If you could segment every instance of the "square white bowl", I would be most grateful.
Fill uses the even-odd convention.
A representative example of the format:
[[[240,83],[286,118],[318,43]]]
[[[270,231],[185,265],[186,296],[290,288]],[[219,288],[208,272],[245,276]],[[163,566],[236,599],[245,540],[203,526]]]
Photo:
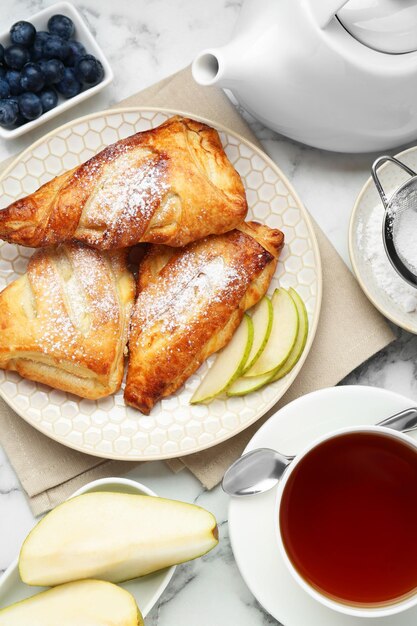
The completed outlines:
[[[73,5],[68,2],[59,2],[31,16],[23,16],[19,18],[31,22],[37,30],[47,30],[47,22],[52,15],[58,14],[62,14],[71,18],[75,26],[75,38],[84,45],[88,54],[91,54],[101,61],[104,69],[104,78],[100,83],[83,91],[79,94],[69,99],[65,99],[59,95],[58,105],[35,120],[29,122],[13,129],[6,129],[0,126],[0,137],[4,139],[12,139],[18,137],[42,124],[99,92],[109,84],[113,79],[113,72],[106,58],[79,13]],[[0,43],[5,46],[10,45],[9,30],[0,34]]]

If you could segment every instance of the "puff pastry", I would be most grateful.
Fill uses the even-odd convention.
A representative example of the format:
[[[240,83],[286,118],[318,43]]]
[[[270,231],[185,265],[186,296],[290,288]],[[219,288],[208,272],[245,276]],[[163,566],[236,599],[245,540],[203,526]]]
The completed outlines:
[[[244,311],[251,307],[266,293],[276,267],[278,257],[284,242],[284,233],[250,221],[223,235],[211,236],[189,245],[181,250],[153,245],[139,268],[138,293],[132,316],[129,340],[129,360],[124,400],[147,415],[158,400],[175,392],[202,363],[206,359],[228,343],[242,318]]]
[[[16,370],[22,376],[89,399],[101,398],[119,390],[123,376],[124,359],[130,315],[135,295],[134,279],[127,266],[127,250],[103,253],[78,243],[70,243],[37,251],[29,261],[27,272],[4,289],[0,294],[0,369]]]
[[[82,165],[55,178],[30,195],[15,202],[0,212],[0,239],[30,247],[47,246],[71,240],[83,242],[102,250],[127,247],[140,242],[160,243],[176,247],[182,246],[211,234],[223,233],[234,228],[246,217],[247,205],[243,185],[239,175],[228,160],[218,134],[213,128],[194,120],[176,116],[154,129],[136,134],[109,146]]]

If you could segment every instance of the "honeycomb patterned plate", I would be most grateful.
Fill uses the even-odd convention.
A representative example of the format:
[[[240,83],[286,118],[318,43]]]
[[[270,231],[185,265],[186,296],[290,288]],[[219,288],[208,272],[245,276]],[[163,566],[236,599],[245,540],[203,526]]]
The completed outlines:
[[[321,269],[319,251],[309,217],[293,189],[276,165],[261,151],[239,136],[217,125],[227,155],[242,177],[246,188],[249,210],[248,216],[285,231],[286,243],[270,288],[270,294],[279,285],[296,289],[305,301],[308,312],[310,325],[308,340],[302,357],[292,372],[283,379],[245,397],[216,399],[207,405],[191,406],[188,401],[212,362],[210,358],[187,382],[184,387],[171,397],[163,399],[147,417],[124,404],[122,392],[110,397],[96,401],[87,400],[23,379],[16,372],[0,371],[0,394],[17,413],[38,430],[65,445],[92,455],[123,460],[151,460],[177,457],[205,449],[228,439],[254,422],[279,400],[297,376],[310,349],[317,326],[321,301]],[[9,166],[0,181],[1,204],[5,206],[20,197],[30,193],[53,177],[85,161],[106,146],[133,133],[155,127],[177,111],[133,108],[102,112],[78,119],[55,130],[32,145]],[[23,273],[33,250],[0,242],[0,290]]]

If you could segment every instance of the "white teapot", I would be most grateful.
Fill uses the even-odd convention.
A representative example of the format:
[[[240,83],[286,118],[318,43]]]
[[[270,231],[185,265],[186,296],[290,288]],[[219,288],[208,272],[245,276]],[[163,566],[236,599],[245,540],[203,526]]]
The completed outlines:
[[[293,139],[320,148],[344,152],[380,151],[417,139],[417,0],[245,0],[233,40],[222,48],[204,50],[194,61],[192,70],[195,80],[202,85],[217,85],[231,90],[242,105],[264,124]]]

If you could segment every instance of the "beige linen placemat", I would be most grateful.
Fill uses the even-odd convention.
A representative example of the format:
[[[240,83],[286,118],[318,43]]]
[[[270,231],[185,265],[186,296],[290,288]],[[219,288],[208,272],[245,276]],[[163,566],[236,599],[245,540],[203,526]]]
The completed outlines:
[[[253,426],[226,442],[203,452],[167,462],[174,471],[179,471],[185,464],[207,488],[211,488],[220,481],[226,469],[240,454],[259,425],[281,406],[293,399],[316,389],[335,385],[360,364],[391,342],[394,337],[384,320],[368,301],[350,272],[321,230],[315,227],[323,264],[323,296],[321,316],[313,347],[299,376],[277,406]],[[74,451],[51,440],[31,427],[0,399],[0,440],[28,496],[30,505],[35,514],[39,514],[55,506],[83,484],[97,478],[126,473],[138,463],[111,461],[90,456]],[[205,117],[238,133],[259,146],[259,143],[235,108],[221,90],[214,88],[201,88],[194,83],[188,68],[121,102],[116,106],[150,106],[170,108]],[[0,165],[0,173],[10,163],[11,159]]]

